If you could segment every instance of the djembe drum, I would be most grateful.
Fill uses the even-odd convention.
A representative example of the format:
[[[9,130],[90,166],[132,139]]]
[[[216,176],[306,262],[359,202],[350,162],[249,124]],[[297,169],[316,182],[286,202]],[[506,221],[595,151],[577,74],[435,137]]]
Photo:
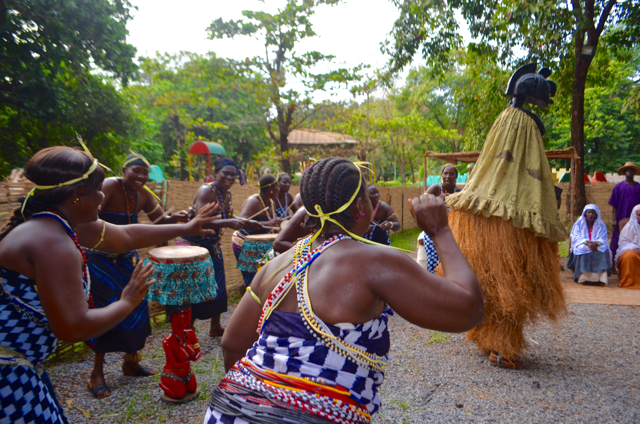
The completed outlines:
[[[267,252],[272,249],[273,243],[277,236],[277,234],[264,234],[260,235],[248,235],[244,237],[244,241],[242,251],[238,259],[237,268],[243,271],[253,273],[257,273],[258,269],[264,264],[261,261]]]
[[[151,287],[145,298],[148,301],[154,301],[164,305],[178,306],[196,304],[215,299],[217,291],[214,268],[208,250],[204,248],[195,246],[169,246],[152,249],[145,260],[145,264],[151,262],[155,269],[153,277],[157,280]]]

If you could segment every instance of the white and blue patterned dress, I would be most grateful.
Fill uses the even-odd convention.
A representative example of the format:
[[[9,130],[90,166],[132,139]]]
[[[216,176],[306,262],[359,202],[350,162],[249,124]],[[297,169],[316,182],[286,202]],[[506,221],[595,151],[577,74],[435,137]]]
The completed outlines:
[[[348,355],[341,354],[318,338],[318,334],[311,331],[308,323],[301,313],[274,310],[265,322],[258,340],[242,359],[230,370],[214,390],[204,421],[205,424],[217,424],[271,423],[275,422],[336,423],[369,422],[370,416],[380,409],[381,400],[378,390],[384,379],[384,372],[380,369],[357,362]],[[390,346],[388,319],[391,309],[386,309],[379,317],[362,324],[343,323],[334,325],[321,322],[325,329],[341,341],[370,355],[386,359]],[[243,362],[262,373],[270,373],[283,378],[304,378],[320,382],[326,386],[346,389],[349,400],[353,400],[364,413],[356,414],[351,418],[335,405],[344,405],[340,400],[320,402],[317,396],[307,390],[290,391],[274,388],[250,372],[244,372]],[[299,299],[300,310],[305,307]],[[317,408],[310,412],[307,408]]]
[[[19,423],[67,423],[62,408],[56,398],[51,383],[41,364],[54,352],[57,345],[57,339],[51,331],[38,296],[35,281],[12,271],[0,268],[0,420],[0,424]],[[15,352],[24,358],[16,358]],[[29,365],[17,365],[28,361]]]

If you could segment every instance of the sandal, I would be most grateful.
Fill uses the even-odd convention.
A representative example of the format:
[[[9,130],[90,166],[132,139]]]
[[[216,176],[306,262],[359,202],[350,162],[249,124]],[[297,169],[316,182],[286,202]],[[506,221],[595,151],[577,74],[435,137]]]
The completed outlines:
[[[100,400],[105,399],[111,396],[111,391],[107,384],[106,383],[98,385],[99,386],[93,387],[92,388],[91,384],[90,380],[87,380],[87,387],[89,391],[93,394],[95,398]]]
[[[521,368],[523,365],[523,363],[515,360],[511,360],[504,358],[497,352],[492,352],[489,356],[489,360],[491,364],[500,367],[515,369]]]
[[[153,370],[149,368],[142,366],[140,366],[133,376],[136,377],[148,377],[156,374],[157,373]]]

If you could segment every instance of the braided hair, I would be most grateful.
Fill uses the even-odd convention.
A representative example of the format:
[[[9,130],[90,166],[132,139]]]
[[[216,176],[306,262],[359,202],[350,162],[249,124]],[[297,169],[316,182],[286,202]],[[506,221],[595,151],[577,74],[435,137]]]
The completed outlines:
[[[83,151],[71,147],[57,146],[38,151],[25,165],[25,175],[29,180],[37,185],[55,185],[81,177],[87,172],[95,160]],[[0,232],[0,241],[13,229],[36,213],[52,209],[66,201],[76,189],[82,188],[82,196],[89,195],[99,188],[104,179],[104,172],[99,165],[87,178],[76,183],[46,190],[35,190],[33,195],[25,200],[21,198],[21,203],[27,202],[22,213],[22,205],[15,210],[13,216]]]
[[[300,193],[305,209],[315,214],[315,205],[319,205],[324,213],[329,213],[335,211],[348,202],[360,183],[360,189],[356,197],[364,197],[366,184],[362,180],[361,174],[356,166],[350,161],[344,158],[332,157],[314,162],[303,174],[300,184]],[[355,225],[355,220],[348,208],[337,214],[330,216],[348,229]],[[304,227],[312,231],[319,231],[321,224],[320,219],[310,216],[305,219]]]

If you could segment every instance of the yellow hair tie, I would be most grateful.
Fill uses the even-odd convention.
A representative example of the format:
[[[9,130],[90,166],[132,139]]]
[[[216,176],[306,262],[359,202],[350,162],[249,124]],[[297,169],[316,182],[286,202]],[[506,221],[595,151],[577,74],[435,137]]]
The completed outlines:
[[[127,166],[127,164],[128,164],[136,160],[141,160],[150,168],[151,166],[149,162],[142,156],[130,150],[131,154],[133,154],[135,157],[128,160],[124,162],[123,167],[123,168]]]

